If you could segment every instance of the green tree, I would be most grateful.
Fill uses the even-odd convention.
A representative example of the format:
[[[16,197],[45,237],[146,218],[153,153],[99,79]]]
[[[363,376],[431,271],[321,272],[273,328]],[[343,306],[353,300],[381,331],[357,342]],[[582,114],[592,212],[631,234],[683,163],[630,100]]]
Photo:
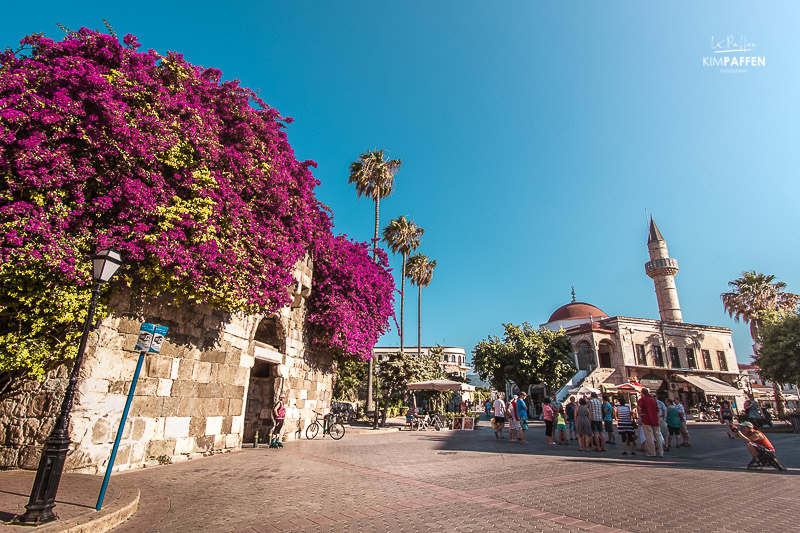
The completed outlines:
[[[421,298],[422,288],[428,286],[432,280],[433,272],[437,264],[435,260],[429,260],[428,256],[418,253],[408,259],[408,276],[412,284],[416,285],[419,289],[418,294],[418,356],[421,356]]]
[[[383,239],[387,244],[393,253],[400,253],[402,257],[401,284],[400,327],[400,351],[404,352],[404,292],[407,261],[409,254],[419,247],[424,230],[406,217],[401,215],[397,219],[391,220],[387,226],[383,229]]]
[[[388,356],[386,360],[379,362],[377,375],[384,393],[384,405],[382,415],[382,423],[385,424],[389,403],[404,396],[406,392],[406,385],[410,383],[445,378],[444,374],[440,368],[438,359],[435,355],[419,356],[412,354],[407,354],[400,351]]]
[[[761,329],[761,348],[755,356],[754,361],[759,367],[761,377],[775,383],[800,384],[800,315],[792,314],[787,316],[765,321]]]
[[[782,282],[774,282],[775,276],[757,273],[753,270],[743,272],[742,276],[728,283],[733,291],[720,294],[725,311],[737,322],[743,320],[749,324],[751,337],[757,345],[761,342],[760,330],[764,326],[765,320],[775,315],[780,316],[796,312],[800,296],[793,293],[785,292],[786,284]],[[785,400],[782,393],[781,386],[778,382],[774,382],[773,387],[776,399],[776,404],[779,417],[785,418]],[[754,350],[757,358],[758,350],[757,346]]]
[[[473,351],[472,363],[481,379],[488,380],[496,390],[504,390],[507,382],[514,382],[521,390],[526,391],[530,385],[540,383],[551,389],[562,386],[575,371],[574,364],[571,356],[572,344],[561,328],[557,333],[544,328],[536,329],[525,321],[521,326],[510,324],[503,324],[505,330],[503,338],[491,336],[477,344]]]
[[[375,213],[373,247],[377,247],[379,236],[379,212],[380,200],[390,195],[395,187],[395,176],[403,162],[399,159],[387,159],[387,154],[382,150],[373,150],[361,154],[357,160],[351,163],[348,182],[355,185],[358,196],[367,196],[375,202]],[[368,371],[367,402],[366,410],[372,410],[373,394],[373,378],[374,360],[370,359]]]
[[[341,400],[351,402],[358,401],[359,397],[363,391],[363,386],[367,378],[368,364],[351,357],[343,357],[338,360],[334,385],[331,397],[335,400]]]

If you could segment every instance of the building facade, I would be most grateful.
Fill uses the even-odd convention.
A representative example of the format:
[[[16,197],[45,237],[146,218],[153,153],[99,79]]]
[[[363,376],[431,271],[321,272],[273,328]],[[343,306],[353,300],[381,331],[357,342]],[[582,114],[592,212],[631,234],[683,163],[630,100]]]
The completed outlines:
[[[651,218],[648,239],[649,260],[645,265],[645,273],[653,279],[658,303],[660,320],[608,315],[596,306],[574,300],[556,310],[542,326],[555,331],[563,327],[572,342],[577,373],[558,393],[560,400],[581,385],[601,390],[631,381],[636,381],[656,392],[662,398],[679,399],[690,406],[722,396],[741,406],[744,400],[744,380],[739,370],[730,328],[684,323],[674,277],[678,271],[678,261],[669,256],[666,242]]]
[[[466,361],[466,353],[464,348],[451,346],[424,346],[419,349],[415,346],[405,346],[405,353],[416,354],[420,352],[425,356],[430,356],[432,352],[441,349],[439,364],[443,372],[449,375],[455,375],[466,379],[466,374],[471,371],[471,367]],[[399,352],[399,347],[377,346],[374,349],[374,353],[378,361],[384,360],[391,354]]]

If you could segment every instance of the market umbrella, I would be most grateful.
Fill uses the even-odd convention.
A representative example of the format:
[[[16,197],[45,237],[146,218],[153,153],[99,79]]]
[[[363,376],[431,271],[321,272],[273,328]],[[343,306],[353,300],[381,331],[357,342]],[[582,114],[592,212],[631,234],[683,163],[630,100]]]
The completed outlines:
[[[616,386],[617,391],[637,393],[642,391],[645,387],[638,383],[633,382],[629,382]]]

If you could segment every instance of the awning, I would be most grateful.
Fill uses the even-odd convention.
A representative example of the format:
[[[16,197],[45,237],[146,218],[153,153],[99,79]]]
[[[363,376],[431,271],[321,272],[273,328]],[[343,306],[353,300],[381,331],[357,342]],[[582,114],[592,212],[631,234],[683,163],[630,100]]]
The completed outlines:
[[[473,386],[465,383],[456,382],[449,380],[441,379],[443,380],[433,380],[420,382],[410,383],[407,384],[407,390],[421,390],[444,391],[474,391],[477,389]]]
[[[713,377],[702,377],[694,375],[688,375],[676,374],[675,376],[680,379],[687,382],[700,389],[706,394],[724,396],[735,396],[742,395],[743,392],[728,383]]]

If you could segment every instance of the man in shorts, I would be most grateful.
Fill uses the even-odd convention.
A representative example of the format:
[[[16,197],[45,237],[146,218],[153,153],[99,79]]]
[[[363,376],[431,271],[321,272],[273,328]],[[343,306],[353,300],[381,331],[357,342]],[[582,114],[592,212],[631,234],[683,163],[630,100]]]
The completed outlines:
[[[590,414],[592,434],[592,438],[595,447],[595,451],[606,451],[605,441],[603,437],[603,402],[598,397],[596,392],[592,392],[588,405]]]
[[[615,419],[616,410],[607,397],[604,397],[603,404],[603,420],[605,431],[607,435],[606,443],[611,444],[616,444],[616,439],[613,427],[613,423]]]
[[[681,421],[681,426],[680,430],[683,441],[681,445],[687,447],[691,446],[690,442],[690,438],[687,426],[686,419],[686,411],[684,405],[679,399],[675,401],[675,405],[679,412],[680,417]],[[732,417],[730,421],[732,422]]]
[[[527,444],[525,434],[528,428],[528,420],[526,399],[527,395],[525,392],[521,392],[516,403],[516,416],[519,426],[520,444]]]
[[[576,402],[575,396],[570,396],[569,401],[565,407],[566,420],[569,430],[570,440],[577,440],[577,437],[575,429],[575,415],[577,407]]]
[[[505,423],[505,405],[503,399],[502,393],[499,393],[496,399],[493,403],[494,416],[496,429],[495,434],[496,438],[503,440],[503,430]]]

